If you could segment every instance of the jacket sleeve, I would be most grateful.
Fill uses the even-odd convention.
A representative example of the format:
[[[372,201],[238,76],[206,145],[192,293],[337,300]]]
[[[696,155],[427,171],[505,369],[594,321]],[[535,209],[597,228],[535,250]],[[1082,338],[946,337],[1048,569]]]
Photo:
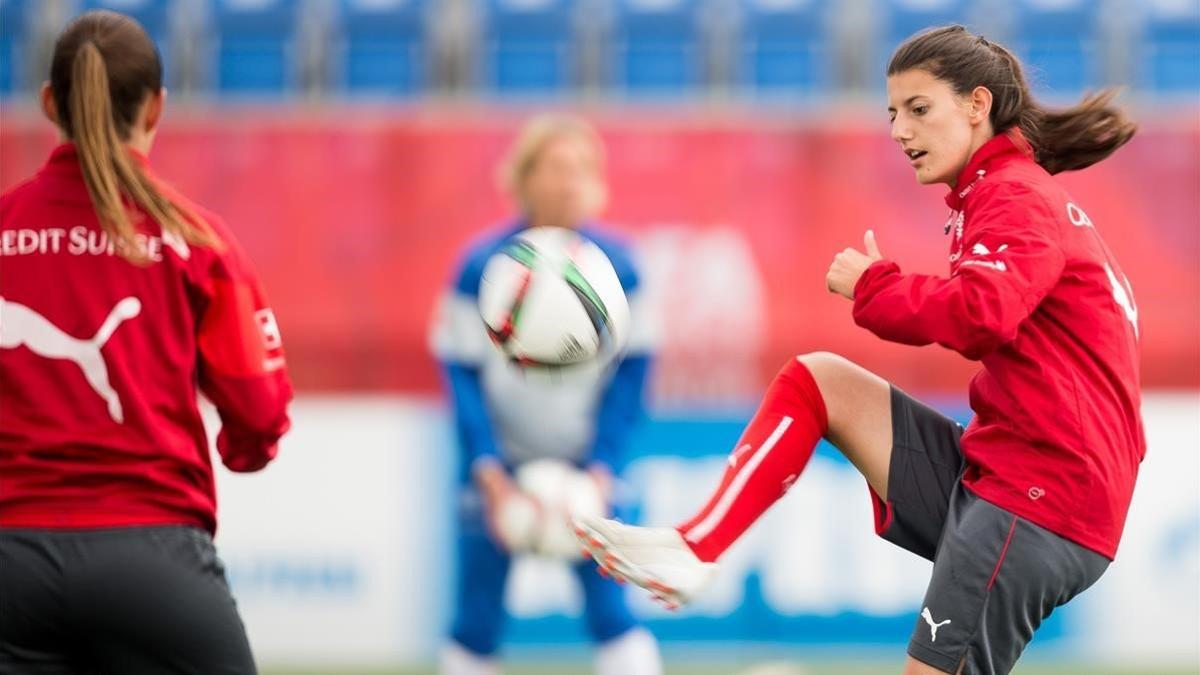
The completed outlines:
[[[623,467],[625,450],[632,431],[644,414],[644,391],[650,364],[650,356],[646,354],[630,354],[621,361],[602,396],[597,417],[595,438],[589,462],[601,464],[615,472]]]
[[[462,460],[465,466],[473,468],[478,461],[485,458],[499,461],[500,454],[481,386],[478,368],[458,363],[443,363],[443,369],[449,394],[453,407],[456,429],[463,455]]]
[[[1058,281],[1065,266],[1065,257],[1058,243],[1056,218],[1040,197],[1020,184],[996,184],[975,193],[961,252],[949,278],[903,273],[893,261],[878,261],[866,270],[855,287],[853,315],[856,323],[884,339],[910,345],[940,344],[973,359],[979,359],[1015,338],[1023,321],[1030,316]]]
[[[596,415],[596,430],[588,463],[602,465],[615,473],[623,469],[632,432],[645,416],[645,393],[649,372],[661,340],[660,320],[642,283],[632,254],[626,247],[610,244],[604,249],[612,262],[628,299],[630,311],[630,332],[625,343],[623,353],[612,376],[602,392]]]
[[[452,408],[464,466],[471,468],[483,458],[499,460],[500,451],[481,381],[481,366],[491,346],[477,308],[477,295],[483,255],[469,257],[453,286],[444,293],[436,307],[429,335],[430,347],[443,372],[445,384]]]
[[[287,407],[292,397],[291,383],[287,374],[279,327],[247,258],[231,235],[221,232],[222,244],[218,250],[204,250],[206,260],[194,281],[195,303],[197,309],[198,386],[217,409],[222,425],[217,440],[217,448],[224,464],[232,471],[247,472],[259,470],[276,456],[278,439],[291,427]]]

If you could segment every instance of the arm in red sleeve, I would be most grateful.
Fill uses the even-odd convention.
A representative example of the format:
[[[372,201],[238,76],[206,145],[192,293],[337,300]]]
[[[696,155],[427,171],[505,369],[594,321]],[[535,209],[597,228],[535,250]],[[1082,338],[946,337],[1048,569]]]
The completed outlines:
[[[199,387],[218,409],[222,424],[216,445],[223,462],[230,470],[244,472],[259,470],[276,456],[278,439],[290,428],[287,406],[293,393],[286,370],[279,329],[251,268],[235,242],[230,237],[224,251],[215,254],[200,285],[202,310],[198,318]]]
[[[976,360],[1015,338],[1021,325],[1058,281],[1066,260],[1057,242],[1056,221],[1042,199],[1021,185],[999,184],[977,192],[973,212],[968,213],[968,230],[964,235],[963,256],[949,278],[902,274],[896,263],[880,260],[867,269],[856,285],[853,313],[856,323],[887,340],[913,345],[940,344]]]

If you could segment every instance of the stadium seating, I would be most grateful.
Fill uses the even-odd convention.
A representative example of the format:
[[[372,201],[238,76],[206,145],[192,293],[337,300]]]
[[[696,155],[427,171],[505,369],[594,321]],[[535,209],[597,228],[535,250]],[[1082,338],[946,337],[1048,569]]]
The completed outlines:
[[[1137,83],[1155,91],[1172,94],[1187,93],[1195,96],[1200,90],[1200,3],[1193,0],[1156,0],[1147,3],[1147,17],[1145,25],[1144,44]]]
[[[1056,98],[1072,98],[1084,89],[1095,87],[1101,79],[1100,50],[1097,21],[1098,9],[1097,3],[1084,0],[1016,0],[1013,6],[1015,13],[1013,31],[1008,42],[1027,67],[1027,78],[1035,93]]]
[[[611,71],[616,87],[630,97],[676,97],[695,92],[703,82],[705,44],[700,18],[701,1],[697,0],[615,0],[614,19],[611,41]]]
[[[339,75],[334,80],[350,95],[374,95],[407,96],[416,94],[427,86],[430,78],[430,47],[426,27],[428,4],[425,0],[340,0],[340,32],[334,57]]]
[[[733,92],[754,101],[836,95],[865,85],[872,92],[882,89],[884,68],[894,48],[907,36],[931,26],[961,23],[1011,47],[1027,66],[1029,80],[1038,96],[1070,101],[1086,90],[1113,83],[1133,85],[1135,95],[1200,96],[1200,0],[1150,0],[1126,5],[1098,0],[863,0],[853,3],[830,0],[460,0],[259,0],[0,0],[0,98],[32,91],[40,81],[55,29],[76,12],[105,7],[133,15],[156,41],[164,62],[166,83],[178,94],[201,93],[224,98],[289,96],[299,91],[327,97],[377,96],[414,98],[475,83],[475,93],[484,98],[573,97],[586,90],[615,98],[687,101],[731,84]]]
[[[297,35],[297,17],[300,3],[287,0],[213,0],[211,4],[212,14],[212,26],[216,31],[210,53],[214,53],[215,85],[220,92],[227,95],[275,96],[284,94],[295,85],[297,77],[296,41]]]
[[[481,73],[486,87],[495,93],[521,95],[561,92],[570,86],[578,64],[575,50],[574,9],[577,3],[566,0],[487,0],[483,10],[483,41]]]
[[[874,70],[869,77],[869,82],[882,84],[888,63],[893,52],[906,39],[914,34],[932,27],[956,24],[969,24],[970,0],[891,0],[883,5],[880,12],[884,22],[875,57],[872,61],[875,65]]]
[[[832,85],[833,55],[829,26],[829,13],[834,3],[828,0],[740,0],[739,81],[750,94],[761,97],[798,95],[827,90]]]
[[[86,11],[97,9],[113,10],[130,16],[140,23],[155,43],[163,62],[164,76],[164,84],[173,85],[178,79],[176,57],[173,41],[174,37],[172,30],[172,14],[178,4],[172,0],[84,0],[80,9]]]
[[[27,56],[31,47],[29,38],[30,7],[33,3],[28,0],[0,0],[0,95],[10,94],[24,85],[24,73],[27,63]]]

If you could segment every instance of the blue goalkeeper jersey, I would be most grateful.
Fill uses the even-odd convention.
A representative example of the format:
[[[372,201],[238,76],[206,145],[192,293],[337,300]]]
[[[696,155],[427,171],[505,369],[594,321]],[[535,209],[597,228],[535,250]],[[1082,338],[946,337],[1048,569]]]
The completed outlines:
[[[500,251],[507,239],[526,227],[519,222],[470,246],[449,288],[439,303],[431,331],[432,348],[445,373],[466,468],[483,457],[494,457],[510,467],[539,458],[559,458],[581,465],[597,462],[618,469],[630,430],[643,413],[643,397],[650,357],[657,333],[644,301],[631,253],[624,244],[585,225],[577,230],[597,245],[610,259],[629,301],[631,312],[630,335],[624,350],[570,368],[552,371],[518,368],[491,343],[478,310],[478,293],[486,261]]]

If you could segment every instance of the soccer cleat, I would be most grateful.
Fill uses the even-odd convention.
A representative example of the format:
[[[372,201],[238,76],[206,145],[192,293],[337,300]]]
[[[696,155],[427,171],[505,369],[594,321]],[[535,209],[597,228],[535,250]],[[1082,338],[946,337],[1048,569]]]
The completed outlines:
[[[675,609],[691,600],[711,581],[718,568],[717,563],[705,563],[698,558],[676,530],[672,528],[651,528],[626,525],[614,520],[595,518],[579,518],[574,521],[575,532],[588,553],[604,571],[618,581],[629,581],[648,590],[669,609]]]

